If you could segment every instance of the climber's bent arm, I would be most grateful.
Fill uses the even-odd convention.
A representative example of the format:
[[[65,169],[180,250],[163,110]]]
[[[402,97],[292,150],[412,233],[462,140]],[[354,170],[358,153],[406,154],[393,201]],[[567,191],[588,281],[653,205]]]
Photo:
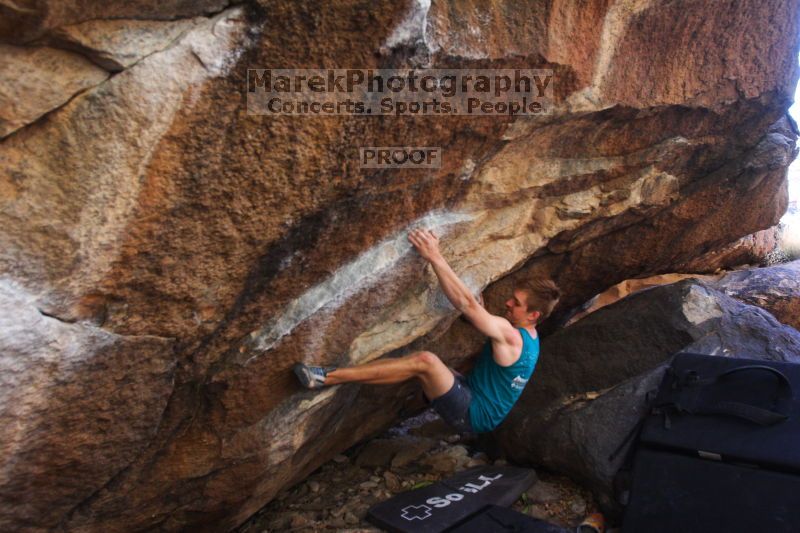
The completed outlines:
[[[438,278],[443,291],[453,305],[481,332],[495,341],[505,343],[508,336],[513,333],[513,328],[507,320],[489,313],[478,301],[469,289],[455,273],[445,259],[440,256],[431,260],[431,264]]]
[[[409,239],[423,257],[429,261],[439,281],[444,293],[457,310],[463,313],[466,318],[481,332],[492,339],[493,343],[503,345],[515,342],[515,338],[520,336],[511,324],[504,318],[490,314],[480,303],[468,288],[452,269],[440,252],[438,246],[438,240],[433,233],[427,230],[414,230],[409,234]]]

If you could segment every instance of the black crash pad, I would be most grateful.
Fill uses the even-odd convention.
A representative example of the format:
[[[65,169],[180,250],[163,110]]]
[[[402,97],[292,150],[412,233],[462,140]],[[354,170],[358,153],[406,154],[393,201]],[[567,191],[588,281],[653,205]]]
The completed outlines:
[[[742,465],[643,448],[636,451],[630,501],[625,510],[622,532],[671,533],[744,532],[796,533],[800,530],[800,476]]]
[[[646,419],[640,437],[642,443],[651,447],[696,455],[702,451],[726,461],[736,461],[767,467],[773,470],[800,473],[800,447],[797,442],[800,431],[800,364],[794,363],[681,353],[675,356],[669,372],[664,377],[653,406],[682,404],[685,411],[691,411],[694,402],[713,400],[718,405],[743,404],[788,415],[787,419],[778,423],[762,425],[723,414],[693,414],[673,409],[666,411],[668,418],[661,414],[653,414]],[[687,380],[692,373],[696,379],[710,381],[716,377],[716,383],[697,386],[674,387],[676,381]]]
[[[532,517],[505,507],[489,506],[479,513],[469,518],[464,522],[449,530],[448,533],[494,533],[507,532],[530,533],[568,533],[572,531]]]
[[[528,488],[536,481],[535,471],[531,469],[507,466],[479,466],[464,471],[444,480],[418,489],[402,493],[369,509],[366,520],[379,527],[394,533],[435,533],[445,531],[491,505],[508,507]]]

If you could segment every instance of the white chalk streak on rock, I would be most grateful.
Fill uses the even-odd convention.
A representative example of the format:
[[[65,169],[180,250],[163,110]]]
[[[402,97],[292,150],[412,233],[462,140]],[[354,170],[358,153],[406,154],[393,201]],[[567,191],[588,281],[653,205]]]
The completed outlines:
[[[448,226],[471,220],[472,216],[467,214],[432,212],[418,220],[392,237],[378,244],[338,270],[328,279],[310,289],[289,304],[285,310],[276,320],[266,327],[252,334],[256,353],[247,360],[248,363],[262,353],[272,348],[283,337],[288,334],[299,324],[323,308],[340,305],[350,296],[374,283],[412,249],[407,239],[408,230],[417,227],[440,230]]]

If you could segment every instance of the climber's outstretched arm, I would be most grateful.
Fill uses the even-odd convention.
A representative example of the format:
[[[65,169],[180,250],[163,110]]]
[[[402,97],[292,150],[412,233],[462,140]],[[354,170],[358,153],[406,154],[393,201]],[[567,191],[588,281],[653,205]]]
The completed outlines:
[[[519,335],[509,321],[501,317],[490,314],[475,297],[469,289],[452,269],[442,255],[439,249],[439,239],[429,230],[418,229],[410,231],[408,238],[423,258],[430,262],[445,294],[452,304],[481,332],[492,339],[493,343],[502,344],[513,343]]]

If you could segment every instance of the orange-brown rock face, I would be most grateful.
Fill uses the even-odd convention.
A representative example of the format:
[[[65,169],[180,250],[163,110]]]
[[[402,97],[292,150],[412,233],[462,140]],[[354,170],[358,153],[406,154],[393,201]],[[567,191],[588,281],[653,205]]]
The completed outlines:
[[[326,364],[358,363],[418,347],[435,347],[452,363],[476,344],[436,286],[435,278],[404,240],[408,228],[422,223],[441,234],[445,255],[468,284],[496,304],[515,277],[543,271],[564,285],[566,306],[627,278],[667,272],[705,253],[775,224],[786,207],[785,168],[794,156],[795,128],[785,116],[796,81],[798,6],[792,1],[696,2],[692,1],[502,2],[329,2],[323,10],[315,1],[227,4],[223,2],[112,2],[34,2],[3,5],[3,39],[10,54],[0,88],[1,112],[0,238],[2,347],[0,362],[0,453],[6,462],[0,477],[0,529],[108,531],[230,529],[331,456],[391,423],[406,404],[413,386],[385,388],[345,386],[314,393],[300,391],[288,371],[295,360]],[[410,68],[552,68],[556,104],[551,115],[513,120],[470,116],[392,117],[248,116],[245,101],[247,68]],[[359,146],[442,146],[441,169],[359,169]],[[48,92],[30,89],[57,54],[70,54]]]

